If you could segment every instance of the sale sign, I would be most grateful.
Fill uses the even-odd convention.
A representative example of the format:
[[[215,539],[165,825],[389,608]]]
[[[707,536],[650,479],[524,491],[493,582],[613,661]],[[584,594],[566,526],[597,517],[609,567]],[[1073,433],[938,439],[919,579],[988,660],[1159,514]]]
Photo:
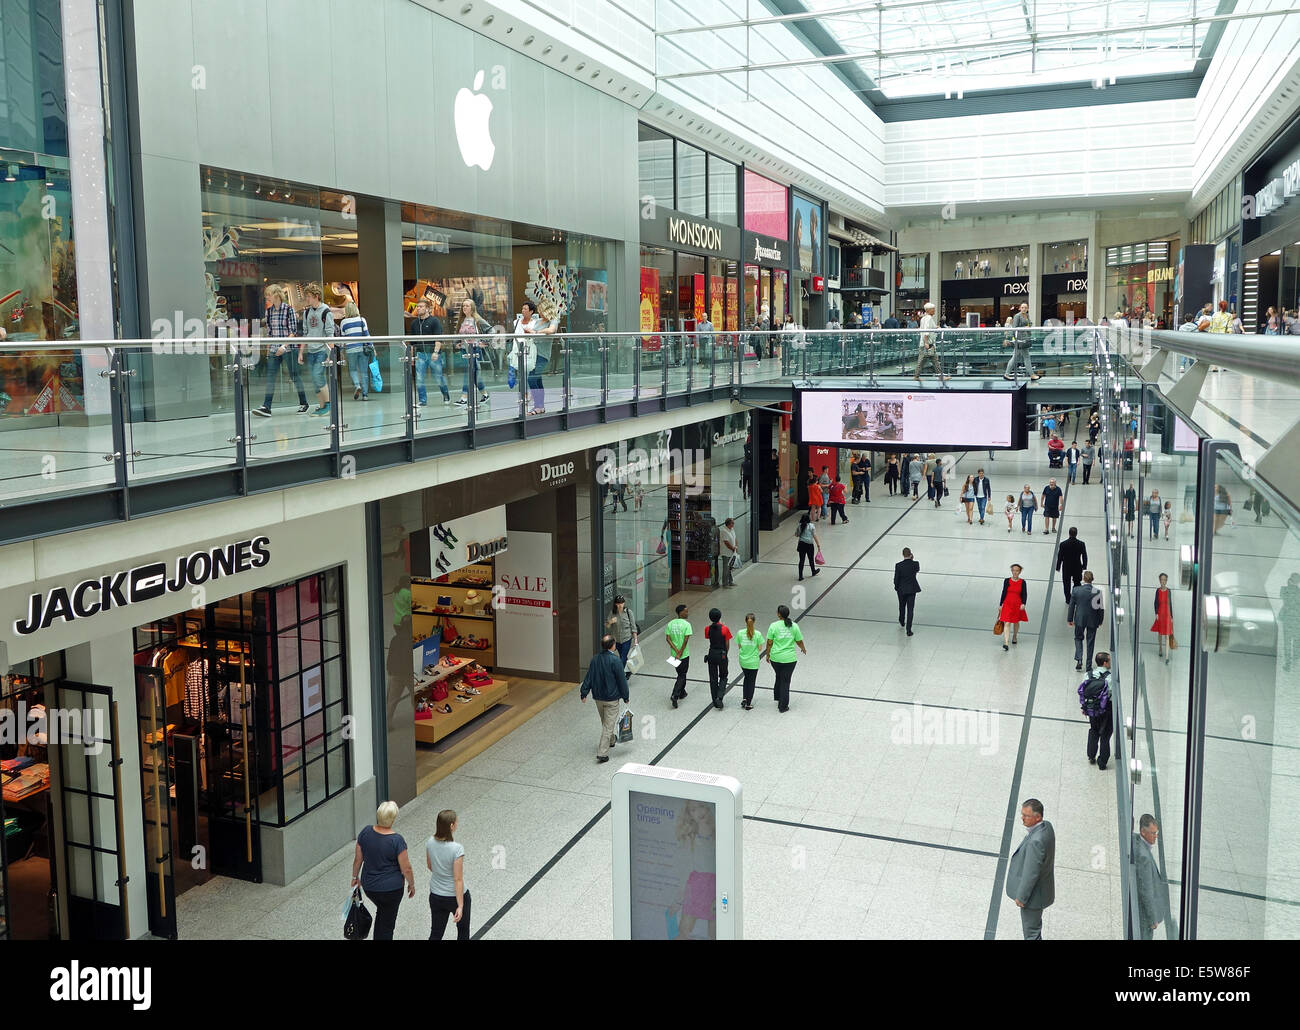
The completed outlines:
[[[662,347],[662,340],[658,334],[660,316],[659,269],[642,266],[641,271],[640,325],[643,350],[659,352]]]

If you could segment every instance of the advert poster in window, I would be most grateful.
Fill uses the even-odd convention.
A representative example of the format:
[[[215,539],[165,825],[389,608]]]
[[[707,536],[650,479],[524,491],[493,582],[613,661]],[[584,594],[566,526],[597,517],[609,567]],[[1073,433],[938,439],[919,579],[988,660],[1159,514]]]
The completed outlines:
[[[641,266],[641,291],[639,307],[643,350],[657,352],[661,350],[662,341],[657,332],[660,324],[659,273],[657,268]]]
[[[739,283],[735,276],[727,277],[725,294],[726,300],[726,316],[725,329],[734,331],[738,328],[739,304]]]
[[[729,327],[724,323],[723,310],[724,280],[722,276],[712,275],[710,279],[710,294],[711,298],[710,319],[716,330],[721,331]]]

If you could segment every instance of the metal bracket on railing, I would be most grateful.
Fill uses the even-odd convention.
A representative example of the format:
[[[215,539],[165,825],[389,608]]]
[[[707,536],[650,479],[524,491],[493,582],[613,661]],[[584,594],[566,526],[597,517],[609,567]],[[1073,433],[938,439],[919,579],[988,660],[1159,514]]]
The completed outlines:
[[[228,443],[236,444],[242,441],[243,438],[239,435],[237,435],[232,437],[228,438]]]
[[[1142,763],[1140,759],[1134,758],[1130,760],[1130,773],[1133,784],[1140,784],[1142,779]]]
[[[115,461],[121,458],[121,452],[115,451],[114,453],[108,454],[102,456],[104,461],[109,462]]]
[[[120,375],[124,377],[130,377],[136,375],[137,370],[133,369],[124,369],[120,371],[111,369],[100,370],[97,374],[100,378],[114,378]]]
[[[1125,730],[1128,741],[1133,741],[1135,736],[1135,729],[1132,717],[1126,716],[1125,719]]]

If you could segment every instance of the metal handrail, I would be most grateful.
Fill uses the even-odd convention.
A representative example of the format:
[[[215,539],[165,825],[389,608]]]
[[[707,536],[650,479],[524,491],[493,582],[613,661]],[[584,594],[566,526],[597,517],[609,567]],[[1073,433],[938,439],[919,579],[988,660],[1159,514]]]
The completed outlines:
[[[1218,334],[1164,330],[1142,330],[1141,339],[1156,349],[1208,362],[1238,372],[1300,389],[1300,338],[1293,343],[1284,342],[1291,338],[1283,336],[1275,337],[1257,334]],[[1124,333],[1126,330],[1110,330],[1111,333]]]

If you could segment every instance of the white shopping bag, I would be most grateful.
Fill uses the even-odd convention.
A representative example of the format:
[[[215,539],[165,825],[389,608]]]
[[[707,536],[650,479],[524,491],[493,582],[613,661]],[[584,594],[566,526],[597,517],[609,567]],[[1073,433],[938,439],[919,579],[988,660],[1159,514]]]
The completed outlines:
[[[644,659],[639,645],[633,645],[629,652],[627,660],[625,664],[625,673],[629,675],[634,674],[642,668],[644,664]]]

